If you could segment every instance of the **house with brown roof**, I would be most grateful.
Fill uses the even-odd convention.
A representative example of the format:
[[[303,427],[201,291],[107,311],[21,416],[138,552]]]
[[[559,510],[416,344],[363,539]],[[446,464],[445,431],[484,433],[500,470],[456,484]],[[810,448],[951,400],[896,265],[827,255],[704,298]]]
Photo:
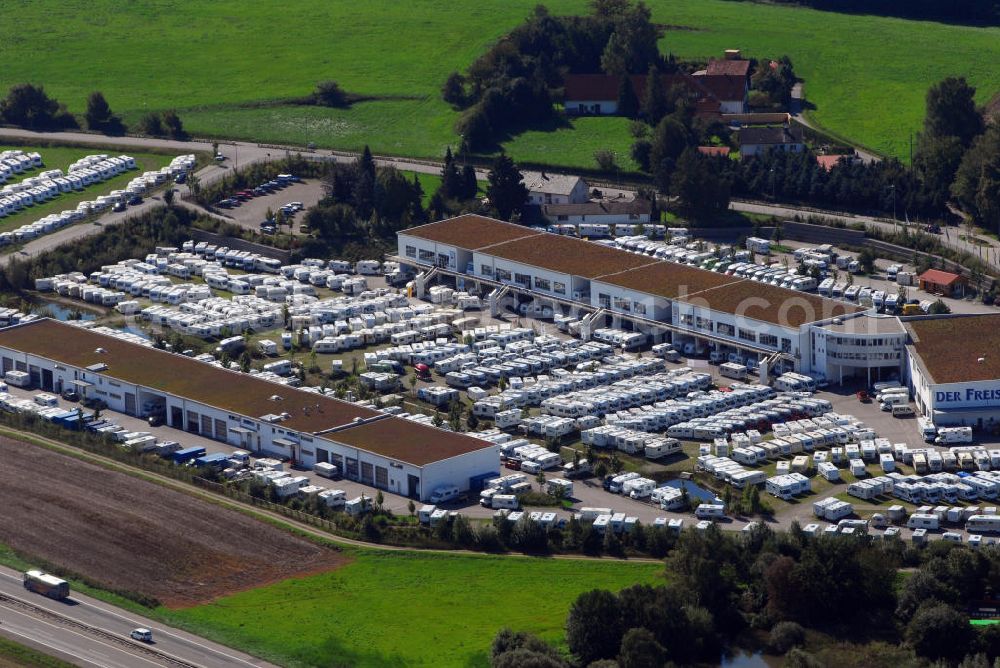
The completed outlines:
[[[597,74],[567,74],[564,84],[564,106],[566,113],[576,115],[616,115],[618,111],[618,95],[621,79],[615,75]],[[663,90],[675,88],[683,91],[691,103],[695,105],[695,114],[701,117],[717,116],[722,113],[722,104],[711,88],[703,84],[700,77],[696,77],[686,73],[661,74]],[[641,103],[646,93],[646,75],[629,75],[637,97]]]
[[[929,269],[918,276],[918,280],[920,289],[929,293],[949,297],[960,298],[964,296],[967,280],[964,276],[957,274],[936,269]]]

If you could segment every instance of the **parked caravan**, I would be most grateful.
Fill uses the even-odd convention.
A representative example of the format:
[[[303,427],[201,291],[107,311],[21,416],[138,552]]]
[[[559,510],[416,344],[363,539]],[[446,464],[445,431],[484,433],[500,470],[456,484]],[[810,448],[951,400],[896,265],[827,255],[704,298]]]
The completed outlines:
[[[748,373],[746,365],[729,362],[727,362],[720,365],[720,374],[725,377],[742,381],[746,380]]]
[[[907,519],[907,527],[911,529],[937,530],[939,527],[939,519],[937,515],[921,513],[914,513]]]
[[[703,520],[720,519],[725,517],[725,506],[720,504],[699,504],[695,511],[696,517]]]

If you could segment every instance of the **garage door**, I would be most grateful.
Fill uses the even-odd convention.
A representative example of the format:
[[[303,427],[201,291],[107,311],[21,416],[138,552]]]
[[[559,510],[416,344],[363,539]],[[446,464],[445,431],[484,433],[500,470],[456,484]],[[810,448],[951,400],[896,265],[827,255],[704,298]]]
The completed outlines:
[[[361,480],[363,483],[371,485],[374,481],[374,468],[372,464],[367,462],[361,462]]]
[[[377,466],[375,469],[375,486],[379,488],[386,489],[388,488],[388,471],[386,468]]]

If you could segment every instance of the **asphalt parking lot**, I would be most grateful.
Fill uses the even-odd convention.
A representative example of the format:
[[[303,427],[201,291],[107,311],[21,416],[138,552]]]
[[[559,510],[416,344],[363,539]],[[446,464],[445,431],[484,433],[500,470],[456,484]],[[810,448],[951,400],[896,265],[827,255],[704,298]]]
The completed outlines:
[[[242,227],[259,232],[261,223],[266,220],[268,209],[275,215],[280,207],[290,202],[296,201],[302,203],[305,209],[315,206],[325,195],[321,182],[317,180],[306,180],[299,183],[295,183],[272,194],[256,197],[244,202],[240,206],[229,209],[217,208],[218,212]],[[286,227],[281,230],[284,234],[290,230],[295,234],[299,234],[299,227],[304,216],[304,211],[299,211],[293,218],[291,227]]]
[[[902,286],[885,278],[885,271],[890,265],[897,264],[902,266],[904,271],[915,272],[916,268],[912,264],[880,259],[875,262],[876,274],[872,276],[851,275],[845,270],[838,270],[838,282],[846,282],[850,275],[853,284],[887,292],[887,294],[897,294],[902,287],[904,289],[908,300],[916,299],[934,301],[941,299],[955,313],[977,314],[982,313],[995,313],[999,310],[993,306],[984,305],[981,300],[971,299],[956,299],[932,294],[921,290],[915,286]],[[771,262],[787,261],[789,267],[797,267],[797,262],[792,254],[780,253],[771,253]],[[782,240],[781,245],[794,249],[803,248],[813,248],[817,245],[798,242]],[[844,255],[856,258],[858,253],[838,249],[838,255]],[[757,255],[759,260],[764,256]]]

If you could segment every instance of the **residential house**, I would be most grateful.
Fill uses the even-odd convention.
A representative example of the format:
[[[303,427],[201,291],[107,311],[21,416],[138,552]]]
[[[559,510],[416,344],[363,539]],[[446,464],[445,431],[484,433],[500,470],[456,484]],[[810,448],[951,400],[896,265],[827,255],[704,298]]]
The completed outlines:
[[[781,150],[787,152],[801,152],[806,150],[802,130],[794,127],[781,126],[783,127],[752,127],[741,129],[739,133],[739,139],[741,159],[751,156],[765,153],[771,150]]]
[[[585,180],[578,176],[558,174],[549,174],[542,172],[523,171],[523,182],[529,192],[528,203],[540,206],[550,204],[581,204],[587,202],[589,198],[589,187]]]

